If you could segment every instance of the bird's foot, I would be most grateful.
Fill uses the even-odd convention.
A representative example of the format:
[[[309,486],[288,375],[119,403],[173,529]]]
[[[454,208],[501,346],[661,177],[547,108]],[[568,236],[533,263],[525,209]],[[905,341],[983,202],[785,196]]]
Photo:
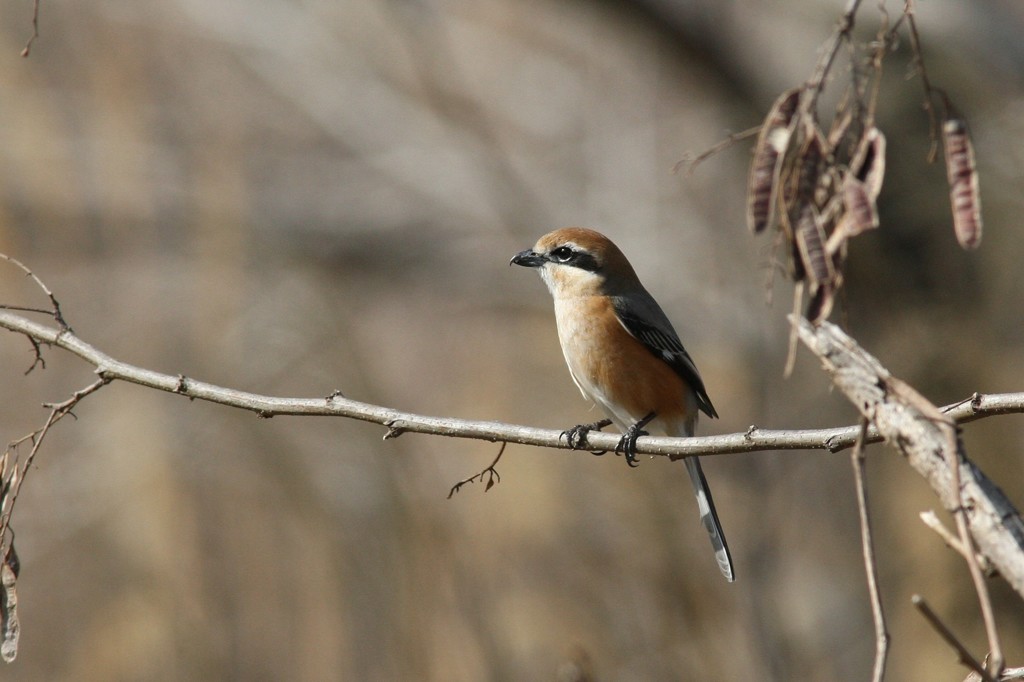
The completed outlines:
[[[575,450],[588,449],[589,445],[587,439],[587,435],[592,431],[599,431],[612,423],[610,419],[603,419],[593,423],[576,425],[562,432],[560,435],[565,437],[570,448]],[[596,455],[603,455],[608,451],[602,450],[592,452]]]
[[[639,437],[649,435],[649,433],[643,429],[655,416],[654,411],[642,419],[626,429],[615,449],[615,453],[624,455],[627,463],[630,467],[634,467],[638,466],[636,454],[636,443]]]

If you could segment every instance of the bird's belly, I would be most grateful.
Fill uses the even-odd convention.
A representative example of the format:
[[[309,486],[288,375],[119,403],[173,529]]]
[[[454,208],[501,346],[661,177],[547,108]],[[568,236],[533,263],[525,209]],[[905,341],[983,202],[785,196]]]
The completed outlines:
[[[619,428],[626,428],[654,412],[658,415],[654,423],[668,433],[681,433],[687,429],[688,415],[696,414],[688,405],[689,388],[669,366],[648,350],[625,330],[611,311],[604,315],[602,310],[591,311],[592,314],[566,314],[558,309],[556,300],[559,338],[566,361],[574,381],[585,397],[597,403]]]

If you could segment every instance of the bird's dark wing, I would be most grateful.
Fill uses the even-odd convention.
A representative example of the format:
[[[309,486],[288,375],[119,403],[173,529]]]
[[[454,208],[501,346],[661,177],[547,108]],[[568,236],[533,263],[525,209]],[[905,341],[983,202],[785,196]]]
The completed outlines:
[[[702,379],[694,363],[664,313],[649,295],[642,299],[631,297],[613,297],[614,310],[622,326],[654,354],[668,364],[695,392],[699,409],[709,416],[717,419],[718,415],[708,396]]]

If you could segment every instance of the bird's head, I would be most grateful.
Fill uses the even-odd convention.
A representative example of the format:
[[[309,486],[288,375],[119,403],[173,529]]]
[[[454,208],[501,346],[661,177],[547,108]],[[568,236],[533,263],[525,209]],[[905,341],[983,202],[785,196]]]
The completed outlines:
[[[564,228],[549,233],[541,237],[532,249],[520,252],[511,259],[510,263],[537,269],[554,297],[559,298],[587,295],[610,294],[639,285],[635,272],[626,258],[614,243],[602,234],[585,228]]]

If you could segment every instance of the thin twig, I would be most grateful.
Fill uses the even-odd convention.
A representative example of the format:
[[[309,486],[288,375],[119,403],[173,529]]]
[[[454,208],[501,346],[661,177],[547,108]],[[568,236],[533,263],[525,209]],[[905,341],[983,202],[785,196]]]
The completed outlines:
[[[865,114],[863,123],[866,130],[874,125],[878,99],[881,86],[884,57],[892,44],[895,28],[889,29],[889,14],[885,6],[884,2],[880,2],[878,7],[881,17],[881,25],[877,33],[875,49],[871,57],[871,76],[870,93],[867,98],[867,102],[864,108]]]
[[[18,310],[26,312],[36,312],[52,316],[62,330],[71,331],[70,327],[65,320],[62,313],[60,305],[54,294],[37,275],[17,259],[0,252],[0,258],[10,263],[19,269],[36,284],[49,299],[51,306],[50,310],[36,308],[2,305],[0,308],[12,310]]]
[[[485,486],[484,492],[489,491],[494,484],[500,481],[500,476],[495,468],[504,453],[507,443],[502,441],[499,451],[492,463],[476,474],[460,481],[453,485],[447,497],[448,500],[465,485],[482,479],[485,474],[489,474],[488,480]]]
[[[851,462],[853,467],[861,530],[862,547],[876,638],[876,647],[872,678],[872,682],[880,682],[884,679],[889,640],[881,597],[878,585],[878,575],[868,508],[868,501],[865,480],[865,468],[864,445],[869,423],[866,418],[862,418],[859,435],[851,453]]]
[[[812,110],[825,85],[825,81],[835,59],[844,40],[848,38],[854,27],[855,17],[862,0],[849,0],[828,45],[825,49],[816,66],[815,70],[807,84],[810,94],[801,105],[802,111],[807,112]]]
[[[956,536],[941,522],[936,513],[932,510],[920,512],[919,516],[924,524],[935,532],[945,543],[948,546],[959,554],[966,560],[966,551],[960,539]],[[992,572],[992,567],[987,558],[982,555],[976,554],[977,561],[985,574],[988,575]]]
[[[958,662],[967,667],[979,675],[983,682],[997,682],[992,676],[968,650],[956,636],[939,618],[921,596],[914,594],[911,599],[912,603],[945,641],[957,652]]]
[[[990,655],[988,663],[994,677],[999,678],[1004,664],[1004,658],[987,584],[976,557],[976,550],[973,535],[969,527],[964,505],[960,474],[962,443],[956,432],[956,427],[951,424],[949,428],[951,443],[947,449],[953,489],[957,505],[954,516],[964,550],[963,554],[965,558],[976,590],[989,644]]]
[[[673,166],[672,172],[677,174],[684,164],[687,166],[686,174],[688,177],[692,175],[699,164],[715,155],[722,152],[741,140],[746,139],[755,135],[760,131],[761,126],[756,126],[737,133],[732,133],[722,140],[698,155],[692,158],[685,156]]]
[[[33,5],[33,11],[32,22],[33,32],[20,54],[21,57],[26,58],[30,55],[30,50],[33,43],[39,36],[39,14],[40,0],[34,0]]]
[[[921,78],[925,95],[924,106],[929,118],[929,126],[931,145],[927,158],[929,163],[933,163],[937,155],[939,136],[939,125],[933,102],[933,95],[939,94],[948,107],[948,99],[944,92],[933,87],[929,79],[925,66],[915,19],[914,0],[906,0],[903,15],[907,22],[914,65],[917,73]]]
[[[0,556],[6,556],[9,545],[7,540],[13,508],[23,483],[42,444],[51,427],[67,415],[86,397],[108,383],[108,379],[100,378],[86,387],[73,393],[69,399],[59,403],[46,404],[43,406],[51,409],[49,416],[41,428],[11,443],[3,456],[6,465],[12,451],[21,443],[31,440],[32,446],[22,465],[15,461],[4,483],[3,495],[0,501]]]
[[[953,513],[963,549],[963,554],[976,590],[989,644],[990,657],[989,662],[994,677],[999,677],[1004,664],[1002,649],[987,584],[976,557],[976,549],[973,535],[968,522],[961,479],[961,467],[965,459],[962,441],[959,437],[957,426],[946,416],[937,426],[941,429],[945,442],[946,463],[950,473],[951,498],[953,502]]]

